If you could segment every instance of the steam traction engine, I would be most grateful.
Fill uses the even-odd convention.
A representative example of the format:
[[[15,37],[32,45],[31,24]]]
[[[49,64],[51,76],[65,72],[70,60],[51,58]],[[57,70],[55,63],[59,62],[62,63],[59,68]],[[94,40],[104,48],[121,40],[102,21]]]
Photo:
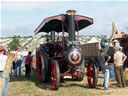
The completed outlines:
[[[54,89],[58,89],[60,84],[60,80],[65,76],[71,76],[73,80],[80,81],[82,81],[84,77],[84,75],[87,75],[87,78],[89,87],[93,88],[96,87],[97,81],[97,72],[96,67],[93,61],[91,60],[88,61],[87,67],[87,71],[85,74],[85,62],[82,51],[79,46],[79,40],[78,42],[79,37],[79,33],[78,31],[92,24],[93,24],[93,19],[85,16],[75,15],[76,11],[72,10],[68,10],[67,13],[68,14],[63,14],[47,18],[39,25],[35,31],[35,34],[42,32],[50,33],[51,34],[50,38],[51,36],[50,40],[47,40],[46,39],[47,43],[40,45],[36,52],[37,56],[37,65],[38,81],[41,82],[48,82],[50,79],[52,82],[52,88]],[[60,33],[62,32],[62,39],[61,41],[57,40],[59,39],[55,40],[55,32],[59,34]],[[78,37],[76,40],[76,32],[74,31],[77,31],[77,35]],[[65,33],[68,33],[68,37],[65,36]]]

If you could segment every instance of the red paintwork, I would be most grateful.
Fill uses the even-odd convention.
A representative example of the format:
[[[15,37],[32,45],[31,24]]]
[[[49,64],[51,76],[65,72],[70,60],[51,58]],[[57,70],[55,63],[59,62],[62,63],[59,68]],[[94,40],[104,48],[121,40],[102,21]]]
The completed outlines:
[[[62,19],[63,15],[56,15],[58,16],[53,16],[46,19],[45,20],[46,24],[47,23],[52,20],[55,19],[53,20],[58,20],[62,21]]]
[[[63,20],[67,17],[67,13],[66,15],[64,14],[61,15],[53,16],[45,19],[46,24],[47,23],[52,20],[56,20],[65,21]],[[75,16],[75,20],[79,22],[81,20],[86,20],[90,22],[91,23],[93,23],[93,19],[85,16],[77,15]]]
[[[37,56],[37,67],[38,79],[39,83],[41,80],[41,72],[39,64],[41,64],[41,62],[40,51],[38,49]]]
[[[93,87],[94,75],[94,66],[90,60],[87,67],[88,78],[87,78],[89,86],[92,87]]]
[[[52,63],[51,70],[51,76],[52,84],[52,88],[56,88],[56,75],[55,64]]]
[[[71,76],[75,75],[76,76],[80,76],[87,75],[87,73],[77,73],[73,74],[69,73],[64,73],[66,74],[60,74],[61,77],[67,76]]]
[[[74,54],[74,52],[71,52],[68,57],[69,61],[73,64],[78,64],[80,62],[81,58],[81,54],[79,52],[75,52],[78,54],[77,59],[79,56],[79,60],[75,61],[74,62],[71,58],[72,54]]]
[[[80,22],[78,21],[82,20],[86,20],[90,22],[91,23],[93,23],[93,19],[90,18],[85,16],[77,15],[75,17],[76,21]]]

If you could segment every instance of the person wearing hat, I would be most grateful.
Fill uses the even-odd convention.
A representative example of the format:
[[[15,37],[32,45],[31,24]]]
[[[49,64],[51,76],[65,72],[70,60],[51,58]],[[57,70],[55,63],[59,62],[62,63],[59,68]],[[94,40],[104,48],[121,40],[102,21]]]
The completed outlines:
[[[120,45],[119,41],[115,39],[116,40],[112,40],[114,41],[112,42],[114,47],[117,46],[115,47],[120,47]]]
[[[108,43],[109,43],[108,36],[106,34],[101,40],[100,44],[102,49],[104,49],[106,51],[108,47],[109,46],[105,44]]]
[[[99,68],[104,74],[104,82],[103,86],[104,84],[104,89],[107,90],[108,89],[109,75],[109,70],[108,61],[112,58],[106,54],[105,55],[105,50],[104,49],[100,49],[100,55],[99,53],[96,57],[96,62],[97,60]]]
[[[8,87],[8,83],[10,79],[8,74],[8,77],[3,77],[2,74],[4,70],[6,63],[8,57],[5,51],[6,51],[4,47],[1,45],[0,46],[0,87],[1,85],[1,78],[5,78],[6,80],[6,82],[5,87],[3,91],[2,96],[6,96],[7,91]]]
[[[126,55],[119,51],[119,47],[116,46],[112,49],[114,49],[114,63],[115,69],[116,79],[118,84],[119,85],[117,86],[122,88],[126,86],[125,83],[123,76],[123,64],[125,61],[127,57],[126,56]]]

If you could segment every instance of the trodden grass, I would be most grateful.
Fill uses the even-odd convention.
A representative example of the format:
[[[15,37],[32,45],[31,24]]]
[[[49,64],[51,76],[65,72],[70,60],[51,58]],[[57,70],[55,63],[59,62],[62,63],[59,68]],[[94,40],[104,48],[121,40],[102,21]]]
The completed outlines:
[[[21,77],[17,77],[17,78],[12,75],[11,76],[11,82],[10,80],[7,96],[128,96],[128,87],[124,88],[120,88],[116,87],[116,81],[114,80],[110,80],[109,85],[109,90],[105,91],[102,85],[103,85],[103,74],[100,73],[99,76],[97,88],[93,88],[93,89],[88,87],[87,79],[86,75],[84,79],[84,80],[80,82],[78,81],[73,81],[65,80],[64,83],[61,83],[59,90],[55,91],[56,90],[52,90],[51,83],[38,83],[37,78],[37,73],[35,70],[32,75],[29,79],[24,80],[24,75]]]
[[[38,38],[32,45],[31,47],[26,50],[29,51],[33,52],[34,50],[35,48],[36,50],[36,47],[38,44],[40,40],[40,38]]]

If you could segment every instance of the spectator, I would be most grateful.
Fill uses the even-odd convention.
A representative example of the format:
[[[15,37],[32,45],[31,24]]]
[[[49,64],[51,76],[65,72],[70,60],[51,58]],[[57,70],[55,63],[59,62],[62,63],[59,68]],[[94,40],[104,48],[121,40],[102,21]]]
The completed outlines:
[[[121,52],[123,52],[123,47],[121,45],[119,48],[120,53]]]
[[[106,44],[106,43],[110,41],[106,38],[108,38],[106,34],[101,40],[101,43],[100,44],[102,49],[104,49],[106,51],[108,47]]]
[[[128,68],[128,50],[126,53],[127,58],[124,63],[124,69],[127,68]]]
[[[16,50],[15,63],[15,73],[14,74],[16,78],[17,76],[17,71],[19,68],[19,77],[21,77],[21,67],[22,59],[21,48],[17,48]]]
[[[25,66],[26,70],[25,75],[26,78],[30,77],[31,70],[31,66],[32,60],[31,52],[29,50],[28,54],[25,59]]]
[[[0,45],[0,87],[1,85],[1,78],[4,78],[2,75],[3,72],[6,64],[7,58],[8,57],[6,53],[5,54],[5,50],[4,47]],[[5,87],[3,91],[2,96],[6,96],[7,91],[8,87],[8,83],[10,79],[9,74],[7,78],[6,77],[6,82]]]
[[[127,57],[121,52],[119,51],[119,47],[116,47],[115,45],[114,50],[114,61],[115,69],[116,79],[118,83],[118,87],[121,87],[122,88],[126,86],[125,83],[123,76],[123,64]]]
[[[101,48],[100,53],[101,54],[97,55],[96,60],[98,63],[99,67],[104,74],[104,84],[103,84],[106,91],[108,88],[109,76],[109,72],[108,61],[112,58],[103,52],[106,51],[102,49]]]
[[[119,40],[115,40],[117,39],[113,40],[113,47],[115,47],[115,46],[120,48],[121,51],[123,49],[123,47],[120,47],[120,43]]]

